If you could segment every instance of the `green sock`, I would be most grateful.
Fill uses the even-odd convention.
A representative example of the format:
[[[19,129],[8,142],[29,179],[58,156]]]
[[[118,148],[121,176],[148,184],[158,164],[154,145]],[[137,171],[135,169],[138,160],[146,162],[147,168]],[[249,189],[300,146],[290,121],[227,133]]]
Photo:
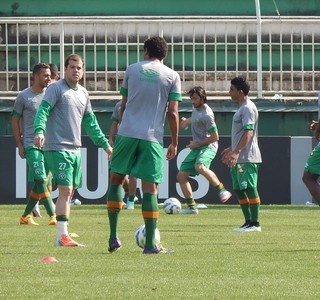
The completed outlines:
[[[133,202],[134,201],[135,195],[129,195],[128,201],[132,201]]]
[[[192,209],[195,209],[196,207],[196,201],[195,203],[194,198],[188,198],[187,200],[186,198],[186,203],[188,206],[189,207]]]
[[[30,192],[28,202],[24,212],[22,216],[24,217],[30,214],[37,203],[38,201],[37,197],[38,193],[36,184],[35,181]]]
[[[142,214],[145,222],[146,234],[146,239],[145,248],[152,249],[156,248],[155,229],[156,231],[159,212],[158,203],[156,194],[146,193],[143,195],[142,204]]]
[[[260,198],[258,192],[256,188],[248,188],[246,192],[248,196],[250,205],[251,217],[251,221],[258,224],[259,220],[260,202]]]
[[[225,191],[224,185],[220,182],[217,186],[214,187],[215,190],[219,193],[223,191]]]
[[[256,203],[258,204],[250,204],[251,217],[251,221],[257,223],[255,222],[259,222],[259,217],[260,203]]]
[[[118,237],[118,231],[119,215],[122,205],[122,186],[120,185],[111,185],[108,194],[107,200],[108,214],[110,231],[109,242],[113,239]]]
[[[50,217],[54,215],[55,214],[54,210],[53,205],[50,188],[51,184],[51,180],[49,178],[48,181],[37,181],[36,184],[38,186],[39,196],[41,201],[42,199],[42,202],[47,212],[47,213]]]
[[[57,221],[68,222],[69,220],[69,218],[67,216],[63,215],[59,216],[56,217]]]
[[[246,221],[251,221],[252,215],[251,217],[251,212],[249,203],[245,203],[247,204],[240,204],[240,206],[242,210],[244,217]]]
[[[249,200],[245,191],[241,190],[234,190],[235,193],[238,199],[238,201],[242,210],[244,217],[246,221],[251,221],[251,213],[250,209]]]

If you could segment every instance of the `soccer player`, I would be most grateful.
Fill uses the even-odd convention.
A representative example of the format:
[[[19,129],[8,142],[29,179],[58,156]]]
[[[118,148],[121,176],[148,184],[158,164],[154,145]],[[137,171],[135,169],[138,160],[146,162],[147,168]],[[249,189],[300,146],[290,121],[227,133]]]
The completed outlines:
[[[137,184],[137,180],[134,176],[130,175],[131,176],[126,176],[124,180],[123,187],[125,194],[123,200],[123,204],[122,208],[126,208],[130,210],[134,209],[134,202],[138,200],[138,199],[135,194],[136,194]],[[116,136],[118,129],[119,124],[120,114],[121,105],[122,101],[118,101],[120,102],[117,102],[114,108],[113,113],[111,117],[112,123],[110,128],[109,137],[109,144],[113,147]]]
[[[187,146],[191,151],[184,160],[181,165],[177,178],[188,206],[185,210],[181,211],[180,214],[198,214],[195,201],[193,197],[191,185],[188,180],[189,176],[196,176],[200,174],[204,176],[215,189],[218,193],[219,197],[221,203],[225,203],[231,197],[231,193],[226,190],[216,175],[210,168],[211,162],[215,158],[218,148],[219,135],[212,109],[207,104],[207,100],[206,91],[201,87],[197,86],[190,90],[188,93],[192,102],[193,108],[192,113],[190,118],[182,118],[180,125],[181,128],[185,128],[190,125],[192,130],[192,140]]]
[[[249,99],[248,95],[250,88],[249,84],[243,77],[236,77],[231,80],[230,93],[231,98],[238,103],[239,107],[233,116],[232,129],[231,146],[223,150],[222,155],[222,162],[226,164],[230,169],[234,191],[237,197],[245,219],[245,223],[240,227],[232,230],[238,232],[261,232],[261,227],[259,221],[260,199],[259,194],[257,189],[258,173],[259,166],[262,161],[260,151],[258,144],[258,111],[255,104]]]
[[[317,205],[320,205],[320,187],[318,181],[320,174],[320,141],[313,149],[309,156],[309,157],[305,165],[304,171],[302,179],[305,185],[308,189],[310,193]],[[318,121],[313,121],[310,125],[310,129],[314,132],[316,139],[319,140],[320,138],[320,126]]]
[[[55,64],[50,63],[49,65],[50,67],[51,75],[51,79],[50,84],[55,83],[56,81],[60,79],[58,68]]]
[[[48,64],[38,63],[33,67],[33,83],[31,87],[25,89],[19,93],[14,104],[12,115],[12,125],[13,133],[18,149],[20,158],[26,158],[29,169],[29,173],[28,177],[29,181],[33,183],[29,196],[28,202],[24,212],[20,218],[20,224],[31,225],[40,225],[32,219],[31,213],[39,202],[42,201],[49,216],[49,225],[57,225],[51,194],[52,186],[52,179],[45,164],[42,149],[34,147],[33,143],[34,135],[33,126],[35,115],[44,95],[45,90],[50,82],[51,78],[50,68]],[[41,217],[39,210],[34,211]]]
[[[69,235],[67,227],[70,215],[70,203],[75,189],[81,186],[81,158],[80,154],[81,140],[81,124],[89,136],[96,145],[104,149],[110,158],[112,150],[106,138],[100,128],[91,107],[89,96],[87,90],[78,83],[83,77],[83,69],[84,63],[82,57],[76,54],[70,54],[65,61],[65,77],[50,85],[47,89],[40,106],[35,119],[34,126],[35,135],[34,140],[34,145],[40,148],[43,146],[45,159],[48,164],[54,180],[57,185],[59,193],[56,204],[57,224],[57,228],[56,239],[53,245],[60,246],[84,246],[73,240]]]
[[[107,202],[110,231],[108,252],[113,252],[122,247],[118,235],[119,214],[122,206],[121,186],[127,173],[141,179],[143,196],[142,203],[142,215],[144,219],[146,230],[146,242],[143,254],[149,254],[168,253],[173,252],[164,249],[156,245],[155,236],[159,212],[157,200],[158,190],[158,184],[163,181],[163,142],[164,124],[166,113],[168,118],[169,127],[171,134],[171,142],[167,149],[166,159],[170,160],[175,157],[177,153],[179,120],[178,113],[178,104],[181,99],[181,82],[178,73],[163,64],[163,60],[166,56],[168,51],[167,43],[162,37],[154,36],[144,41],[144,60],[129,66],[126,71],[120,92],[122,96],[121,117],[111,162],[111,182]]]

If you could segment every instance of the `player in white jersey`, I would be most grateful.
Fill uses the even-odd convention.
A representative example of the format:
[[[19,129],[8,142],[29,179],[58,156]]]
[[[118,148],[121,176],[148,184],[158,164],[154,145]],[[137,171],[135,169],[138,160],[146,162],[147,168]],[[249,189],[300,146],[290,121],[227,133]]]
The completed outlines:
[[[171,138],[171,143],[168,147],[166,158],[169,160],[175,157],[177,153],[179,120],[178,115],[178,104],[181,99],[181,84],[179,74],[162,63],[168,51],[167,42],[161,37],[156,36],[148,39],[144,42],[144,60],[131,65],[127,68],[121,89],[122,101],[119,127],[110,166],[111,170],[111,183],[107,200],[108,213],[110,229],[108,252],[114,252],[122,246],[118,235],[119,214],[122,206],[121,186],[127,173],[141,179],[143,192],[142,205],[142,215],[144,219],[146,230],[146,242],[143,254],[156,254],[161,252],[170,253],[156,245],[155,236],[159,211],[157,200],[158,190],[158,184],[162,182],[163,172],[163,144],[164,122],[167,114]]]
[[[216,190],[218,192],[219,198],[221,203],[225,203],[231,197],[231,193],[225,189],[215,173],[210,168],[211,163],[215,157],[218,149],[218,143],[219,137],[218,130],[216,125],[213,111],[207,104],[207,100],[206,91],[201,87],[198,86],[191,89],[188,93],[192,102],[193,107],[191,117],[189,118],[182,118],[181,128],[185,128],[190,125],[192,129],[192,141],[186,146],[191,150],[190,152],[181,164],[177,178],[186,201],[187,208],[180,212],[180,214],[198,214],[198,210],[192,193],[192,189],[188,179],[191,176],[203,175]]]
[[[75,189],[81,186],[81,159],[80,155],[81,139],[81,126],[83,126],[89,136],[96,145],[104,149],[110,158],[112,150],[106,138],[100,128],[91,107],[89,96],[87,90],[78,83],[83,78],[83,67],[84,63],[82,57],[76,54],[70,54],[65,61],[65,77],[50,85],[47,89],[36,116],[34,124],[35,137],[34,138],[34,145],[37,147],[43,147],[45,158],[53,175],[54,180],[58,187],[59,193],[56,204],[57,224],[57,231],[55,243],[56,246],[83,246],[75,241],[69,236],[67,227],[70,214],[70,202],[74,193]]]
[[[231,146],[223,150],[222,155],[222,161],[229,167],[233,185],[233,189],[237,197],[245,219],[245,223],[240,227],[233,230],[239,232],[261,232],[261,227],[259,221],[260,199],[257,187],[259,166],[262,162],[261,155],[258,144],[258,111],[255,104],[249,99],[248,95],[250,88],[249,84],[243,77],[236,77],[231,80],[230,93],[231,98],[239,104],[239,109],[234,113],[232,124],[232,129]]]
[[[12,115],[12,122],[13,134],[18,148],[19,154],[21,158],[26,158],[28,165],[29,173],[28,178],[30,182],[34,182],[29,195],[29,199],[25,210],[20,219],[20,224],[31,225],[38,225],[31,216],[31,212],[36,208],[40,200],[43,203],[50,218],[49,221],[49,225],[56,225],[56,220],[51,195],[52,183],[51,176],[49,176],[49,171],[45,164],[42,150],[34,147],[33,143],[34,135],[33,124],[36,113],[44,95],[45,89],[49,85],[51,78],[50,68],[48,64],[39,63],[34,66],[33,71],[33,83],[31,87],[25,89],[19,93],[14,104]]]

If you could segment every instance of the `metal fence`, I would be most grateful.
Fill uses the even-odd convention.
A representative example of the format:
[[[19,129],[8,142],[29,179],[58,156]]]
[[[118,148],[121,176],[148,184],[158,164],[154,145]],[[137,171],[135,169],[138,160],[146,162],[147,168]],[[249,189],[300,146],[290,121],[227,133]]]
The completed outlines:
[[[180,17],[175,18],[147,17],[142,18],[82,17],[69,18],[65,17],[49,17],[47,18],[1,18],[0,23],[0,96],[11,96],[31,84],[32,79],[31,72],[34,64],[41,62],[54,63],[58,65],[62,76],[65,56],[71,53],[77,53],[83,56],[85,61],[85,75],[82,83],[89,90],[90,94],[102,97],[108,95],[117,95],[126,66],[143,59],[143,41],[153,35],[161,35],[168,41],[169,53],[164,63],[179,72],[182,80],[182,87],[184,91],[195,85],[203,85],[210,96],[225,97],[228,91],[230,78],[243,74],[251,83],[252,94],[256,95],[257,83],[257,48],[256,19],[252,17],[211,17]],[[316,92],[319,88],[320,70],[320,18],[271,18],[262,18],[262,87],[264,96],[280,95],[298,97],[316,97]]]

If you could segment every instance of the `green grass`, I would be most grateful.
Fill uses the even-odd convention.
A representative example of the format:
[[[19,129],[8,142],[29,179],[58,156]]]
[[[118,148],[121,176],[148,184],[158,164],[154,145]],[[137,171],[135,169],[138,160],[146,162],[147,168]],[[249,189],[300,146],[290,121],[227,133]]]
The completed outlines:
[[[159,221],[159,228],[164,246],[176,250],[173,255],[142,255],[142,250],[135,244],[134,235],[135,229],[142,224],[141,209],[137,204],[135,211],[125,211],[121,212],[120,235],[123,246],[121,250],[112,254],[107,253],[108,221],[105,205],[91,205],[73,206],[68,230],[81,236],[75,240],[87,245],[83,248],[65,248],[52,246],[56,231],[54,226],[47,226],[48,218],[36,219],[41,226],[22,226],[17,222],[25,206],[17,205],[1,205],[0,236],[0,299],[20,299],[24,298],[39,299],[212,299],[320,299],[320,290],[318,285],[320,265],[319,208],[304,206],[261,206],[262,233],[235,233],[230,230],[244,223],[239,206],[210,205],[208,209],[200,210],[200,215],[167,215],[161,210]],[[46,256],[54,256],[60,263],[43,263],[42,258]]]

